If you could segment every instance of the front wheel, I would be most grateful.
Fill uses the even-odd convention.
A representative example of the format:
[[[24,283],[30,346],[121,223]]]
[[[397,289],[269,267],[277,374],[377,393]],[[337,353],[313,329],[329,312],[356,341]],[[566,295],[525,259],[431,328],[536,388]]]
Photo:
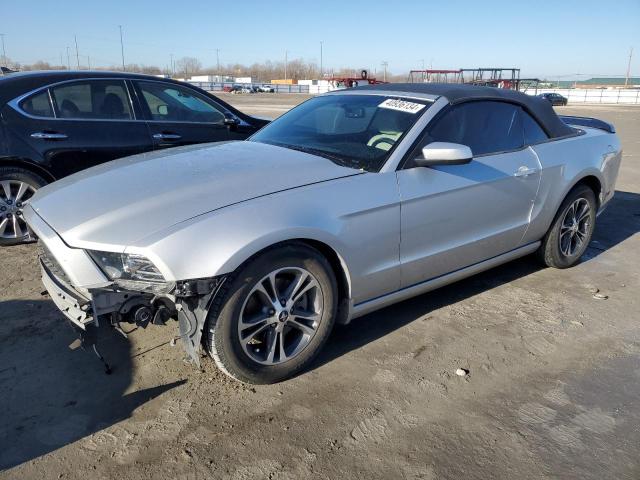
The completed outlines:
[[[573,189],[567,196],[558,211],[551,227],[545,236],[538,253],[540,258],[547,266],[557,268],[568,268],[574,266],[584,253],[590,242],[595,226],[597,204],[594,192],[591,188],[582,185]]]
[[[21,168],[9,167],[0,167],[0,246],[14,245],[35,240],[35,237],[24,220],[22,212],[24,206],[37,190],[46,184],[45,180],[41,177]]]
[[[207,349],[219,368],[232,377],[243,382],[258,384],[275,383],[295,375],[309,365],[324,345],[334,325],[337,308],[337,288],[334,274],[328,262],[318,251],[305,245],[298,244],[270,250],[251,261],[227,279],[207,317]]]

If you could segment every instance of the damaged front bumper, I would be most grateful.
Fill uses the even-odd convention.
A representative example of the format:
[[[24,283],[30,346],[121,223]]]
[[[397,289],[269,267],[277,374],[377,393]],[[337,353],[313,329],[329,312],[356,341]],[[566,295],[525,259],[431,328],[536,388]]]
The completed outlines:
[[[81,339],[96,337],[85,333],[90,329],[98,327],[101,322],[105,322],[123,334],[122,323],[134,324],[143,328],[149,324],[164,325],[169,319],[177,319],[179,326],[179,336],[188,355],[196,365],[200,365],[200,351],[203,329],[211,302],[224,281],[224,277],[218,277],[177,282],[168,285],[165,292],[152,291],[144,285],[133,282],[123,285],[115,282],[99,288],[77,289],[71,285],[67,276],[56,260],[47,249],[43,248],[39,257],[43,284],[54,303],[73,325],[82,331]]]

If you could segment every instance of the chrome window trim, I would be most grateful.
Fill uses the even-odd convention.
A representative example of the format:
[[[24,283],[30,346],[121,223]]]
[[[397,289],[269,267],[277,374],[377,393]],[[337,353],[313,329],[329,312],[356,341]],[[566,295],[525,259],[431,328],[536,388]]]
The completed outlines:
[[[15,98],[7,103],[11,107],[20,114],[28,118],[37,120],[76,121],[103,122],[134,122],[145,121],[137,118],[133,107],[131,95],[127,85],[126,78],[116,77],[103,78],[97,77],[66,80],[46,85],[30,91]],[[62,85],[69,83],[91,81],[110,81],[108,80],[120,81],[124,82],[125,90],[129,98],[129,102],[133,118],[127,119],[107,119],[85,118],[62,118],[57,116],[52,94],[50,89]],[[49,98],[54,115],[53,117],[43,117],[30,114],[25,111],[21,108],[20,104],[30,96],[35,95],[44,90],[48,90]]]

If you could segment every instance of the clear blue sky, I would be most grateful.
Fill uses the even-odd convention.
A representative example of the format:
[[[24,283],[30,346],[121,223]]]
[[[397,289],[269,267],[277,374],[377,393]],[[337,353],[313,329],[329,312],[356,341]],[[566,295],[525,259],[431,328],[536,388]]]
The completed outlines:
[[[520,2],[512,0],[464,1],[391,1],[321,0],[310,1],[270,0],[213,0],[207,1],[151,0],[0,0],[0,32],[5,34],[7,56],[16,61],[30,63],[40,59],[58,64],[62,53],[65,62],[68,45],[75,60],[74,33],[77,37],[81,55],[90,55],[92,65],[107,66],[120,64],[119,24],[123,25],[126,62],[167,66],[170,57],[195,56],[206,66],[216,64],[215,48],[220,49],[220,63],[282,60],[287,49],[290,57],[319,61],[321,39],[324,43],[324,68],[348,66],[381,70],[380,63],[386,60],[392,73],[400,73],[432,63],[434,68],[452,68],[486,66],[519,66],[523,76],[553,76],[577,74],[624,75],[630,47],[635,46],[632,74],[640,75],[640,0],[577,0]]]

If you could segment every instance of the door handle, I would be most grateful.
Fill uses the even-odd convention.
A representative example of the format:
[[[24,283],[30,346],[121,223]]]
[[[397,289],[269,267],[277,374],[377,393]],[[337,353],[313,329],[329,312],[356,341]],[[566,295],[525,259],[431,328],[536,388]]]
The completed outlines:
[[[55,140],[63,140],[68,138],[69,137],[65,134],[61,133],[47,132],[35,132],[30,135],[31,137],[36,139]]]
[[[157,133],[152,136],[156,140],[178,140],[182,138],[181,135],[168,133]]]
[[[514,174],[515,177],[525,177],[527,176],[538,172],[538,170],[533,168],[529,168],[525,166],[521,166]]]

